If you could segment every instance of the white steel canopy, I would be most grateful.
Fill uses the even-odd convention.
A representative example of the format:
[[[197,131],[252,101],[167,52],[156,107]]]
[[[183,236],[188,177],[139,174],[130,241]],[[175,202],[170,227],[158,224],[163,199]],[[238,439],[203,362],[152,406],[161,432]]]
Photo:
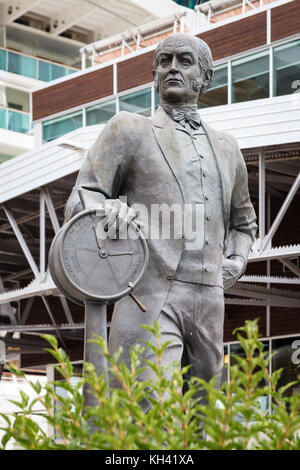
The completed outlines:
[[[58,35],[71,28],[81,28],[87,31],[94,33],[95,39],[99,39],[116,34],[166,16],[185,10],[185,8],[175,4],[172,0],[156,1],[138,0],[140,1],[127,0],[21,0],[0,0],[1,14],[1,23],[5,25],[11,24],[23,15],[32,15],[38,18],[46,20],[49,26],[48,30],[50,34]]]

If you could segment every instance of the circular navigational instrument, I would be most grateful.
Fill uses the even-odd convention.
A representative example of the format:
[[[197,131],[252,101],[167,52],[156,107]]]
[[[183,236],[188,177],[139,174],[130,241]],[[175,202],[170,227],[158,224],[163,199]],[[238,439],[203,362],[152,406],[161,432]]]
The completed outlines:
[[[126,238],[108,239],[105,231],[106,217],[95,210],[84,210],[75,216],[59,230],[52,243],[49,255],[49,264],[50,272],[54,282],[66,297],[76,303],[84,304],[88,301],[107,303],[112,303],[129,294],[142,310],[145,309],[134,295],[132,291],[143,275],[147,267],[149,255],[146,241],[141,231],[135,223],[131,221],[126,234]]]

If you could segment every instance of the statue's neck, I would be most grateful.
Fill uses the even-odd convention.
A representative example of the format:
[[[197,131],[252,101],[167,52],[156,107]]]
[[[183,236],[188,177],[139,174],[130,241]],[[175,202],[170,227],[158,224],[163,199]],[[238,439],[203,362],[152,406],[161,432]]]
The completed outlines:
[[[197,112],[197,104],[179,104],[181,103],[175,104],[171,104],[161,99],[160,100],[160,105],[168,115],[172,115],[174,110],[176,110],[187,113],[192,112]]]

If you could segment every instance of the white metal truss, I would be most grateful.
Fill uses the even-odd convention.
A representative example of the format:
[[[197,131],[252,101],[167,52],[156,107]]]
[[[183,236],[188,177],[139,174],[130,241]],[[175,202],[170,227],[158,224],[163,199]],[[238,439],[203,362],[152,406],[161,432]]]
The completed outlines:
[[[237,284],[233,287],[225,291],[230,295],[237,295],[242,297],[258,299],[264,299],[268,301],[270,306],[277,306],[293,308],[300,308],[300,293],[289,290],[285,290],[272,288],[267,288],[255,285],[240,283],[242,284]]]
[[[285,259],[280,259],[280,262],[286,267],[293,273],[300,278],[300,270],[292,261]]]
[[[295,245],[290,245],[270,248],[263,251],[262,253],[254,251],[255,252],[250,253],[249,262],[254,262],[271,260],[289,258],[295,258],[300,256],[300,244]]]
[[[94,5],[87,5],[83,6],[82,1],[76,2],[71,9],[68,7],[63,10],[58,16],[51,19],[51,27],[50,32],[53,34],[58,35],[65,31],[89,15],[96,11],[97,7]]]
[[[62,297],[52,280],[50,275],[46,268],[46,208],[47,208],[53,229],[56,234],[60,226],[50,192],[48,188],[41,188],[39,198],[39,213],[34,215],[39,218],[39,269],[36,263],[21,231],[19,227],[20,220],[16,219],[9,208],[2,204],[2,208],[16,237],[34,276],[34,280],[30,282],[27,286],[21,289],[17,289],[6,292],[3,287],[3,284],[0,285],[0,296],[1,314],[7,316],[11,319],[11,323],[16,324],[15,316],[13,314],[10,302],[15,302],[24,299],[29,299],[22,314],[19,324],[24,325],[27,320],[32,304],[32,300],[34,296],[40,296],[51,320],[54,328],[63,346],[65,347],[64,339],[59,331],[50,305],[45,296],[53,295],[60,296],[61,304],[66,316],[68,322],[72,325],[73,321],[71,312],[66,299]],[[33,219],[31,214],[26,220]],[[3,224],[1,229],[3,232]]]
[[[281,284],[300,285],[300,277],[292,277],[294,278],[289,277],[260,275],[246,275],[239,279],[239,283],[252,283]]]
[[[10,318],[12,324],[16,324],[16,320],[13,309],[9,303],[5,302],[2,306],[0,303],[0,312],[2,316],[6,316]],[[1,297],[1,296],[5,295],[5,291],[2,279],[0,278],[0,299]]]
[[[13,215],[11,211],[3,205],[3,209],[7,217],[12,228],[19,243],[27,260],[30,267],[36,278],[40,277],[40,273],[33,257],[23,236]]]
[[[292,186],[287,196],[270,229],[268,233],[264,239],[262,241],[260,252],[263,253],[266,249],[266,248],[272,240],[272,239],[278,228],[286,212],[298,190],[300,185],[300,171]]]
[[[43,1],[41,0],[6,0],[1,2],[2,4],[2,11],[1,24],[6,25],[11,23],[21,16],[23,15]]]
[[[28,332],[35,332],[50,331],[54,330],[54,326],[50,324],[35,324],[33,325],[19,325],[13,326],[9,325],[1,326],[0,324],[0,331],[15,332],[15,331]],[[69,324],[63,324],[57,325],[57,330],[63,331],[66,330],[83,330],[84,328],[84,323],[77,323],[71,324],[67,323]]]
[[[0,305],[10,302],[16,301],[32,297],[33,296],[59,295],[59,292],[57,288],[49,274],[47,274],[46,278],[42,281],[38,278],[34,279],[25,287],[21,289],[17,289],[4,292],[0,294]]]

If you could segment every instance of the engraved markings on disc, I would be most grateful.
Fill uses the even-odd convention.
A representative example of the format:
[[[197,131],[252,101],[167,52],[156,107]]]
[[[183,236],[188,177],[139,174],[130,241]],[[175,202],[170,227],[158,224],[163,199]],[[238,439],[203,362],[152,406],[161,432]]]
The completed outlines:
[[[142,244],[140,240],[135,240],[130,238],[122,240],[112,240],[108,239],[102,240],[97,239],[96,230],[97,224],[101,221],[102,217],[88,214],[83,217],[76,220],[66,234],[63,246],[63,252],[64,266],[68,275],[75,285],[94,295],[112,295],[128,288],[128,282],[136,280],[142,269],[143,263],[144,253]],[[133,230],[130,226],[129,231]]]

